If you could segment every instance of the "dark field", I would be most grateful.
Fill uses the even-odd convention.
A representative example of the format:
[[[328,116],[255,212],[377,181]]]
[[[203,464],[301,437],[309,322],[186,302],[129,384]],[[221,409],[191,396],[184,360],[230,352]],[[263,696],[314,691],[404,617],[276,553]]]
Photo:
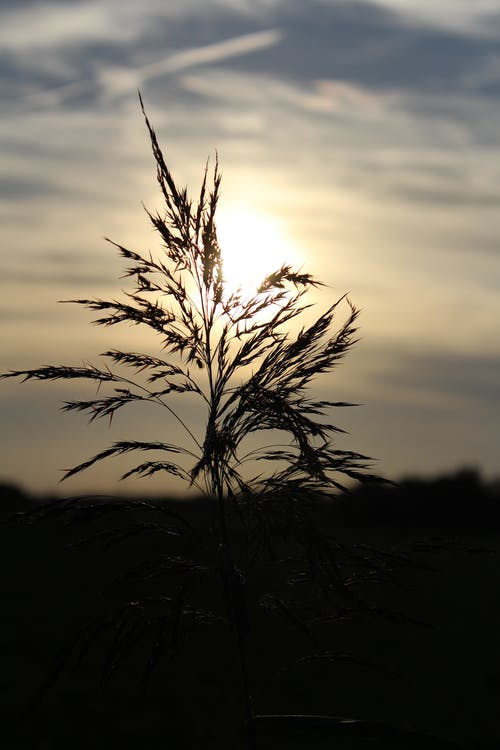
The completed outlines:
[[[313,641],[298,624],[256,607],[250,610],[250,665],[256,713],[315,714],[359,718],[442,738],[465,748],[500,748],[500,645],[498,635],[500,616],[500,545],[497,492],[484,489],[475,475],[469,474],[432,483],[407,483],[398,489],[370,491],[347,500],[339,511],[326,510],[322,521],[345,545],[364,544],[405,554],[413,564],[397,571],[397,582],[367,582],[362,594],[385,615],[309,624]],[[161,654],[147,635],[129,650],[130,658],[109,671],[104,685],[100,684],[117,630],[99,634],[77,664],[76,650],[46,692],[33,701],[33,696],[53,672],[55,658],[85,622],[121,603],[173,591],[173,575],[119,582],[108,591],[109,582],[161,552],[200,559],[209,569],[213,562],[203,544],[208,532],[206,515],[197,504],[168,506],[185,512],[199,533],[196,539],[162,536],[152,530],[106,549],[104,539],[64,550],[67,545],[94,532],[152,519],[140,510],[65,525],[64,518],[48,518],[31,525],[9,521],[0,525],[3,581],[2,683],[3,693],[2,746],[10,749],[33,748],[243,748],[238,671],[231,631],[223,620],[193,631],[178,655],[162,657],[144,685],[144,665]],[[433,747],[428,740],[379,740],[331,738],[321,727],[277,736],[263,726],[258,733],[258,748],[350,748]],[[269,591],[291,597],[277,563],[263,555],[252,568],[248,579],[251,600]],[[195,596],[195,603],[223,613],[221,587],[211,574]],[[3,497],[4,517],[33,505],[28,499],[4,486]],[[298,660],[304,656],[327,653],[341,655],[337,660]],[[308,600],[309,591],[297,588],[292,598]]]

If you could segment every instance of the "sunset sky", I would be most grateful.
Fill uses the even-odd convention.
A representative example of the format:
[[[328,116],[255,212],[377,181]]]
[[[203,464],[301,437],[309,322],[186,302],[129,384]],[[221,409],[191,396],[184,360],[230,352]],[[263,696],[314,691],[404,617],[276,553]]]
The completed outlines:
[[[500,0],[140,0],[3,0],[0,12],[1,176],[0,371],[58,364],[99,363],[98,354],[111,347],[141,348],[140,329],[91,327],[92,315],[75,306],[57,304],[58,300],[120,294],[124,266],[103,236],[140,251],[158,245],[140,201],[152,208],[160,206],[152,156],[137,98],[139,88],[176,180],[197,195],[206,158],[218,152],[223,175],[220,215],[222,242],[257,265],[291,259],[329,286],[313,296],[318,312],[346,291],[362,310],[359,342],[337,371],[318,385],[327,398],[364,404],[334,416],[349,433],[338,445],[377,457],[376,470],[394,479],[477,466],[488,479],[500,474]],[[117,439],[166,436],[158,415],[136,413],[88,426],[85,417],[59,413],[59,402],[88,393],[79,383],[0,383],[0,479],[13,481],[34,492],[56,489],[61,472]],[[67,482],[57,491],[115,490],[120,468],[111,462]],[[121,490],[135,491],[142,486],[131,479]],[[168,492],[169,481],[153,485]]]

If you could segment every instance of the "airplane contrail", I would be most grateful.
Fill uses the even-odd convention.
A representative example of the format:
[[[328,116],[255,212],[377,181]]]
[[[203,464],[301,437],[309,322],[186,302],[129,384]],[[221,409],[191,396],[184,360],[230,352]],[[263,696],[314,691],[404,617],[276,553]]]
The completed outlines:
[[[269,29],[227,39],[199,47],[189,48],[173,54],[161,60],[136,68],[118,68],[104,69],[97,74],[97,83],[111,94],[120,94],[130,90],[135,90],[146,81],[164,75],[172,74],[189,68],[204,65],[247,54],[276,45],[284,38],[284,33],[278,29]],[[96,85],[96,80],[84,80],[69,83],[53,88],[31,94],[26,98],[32,103],[53,106],[69,98],[91,91]]]

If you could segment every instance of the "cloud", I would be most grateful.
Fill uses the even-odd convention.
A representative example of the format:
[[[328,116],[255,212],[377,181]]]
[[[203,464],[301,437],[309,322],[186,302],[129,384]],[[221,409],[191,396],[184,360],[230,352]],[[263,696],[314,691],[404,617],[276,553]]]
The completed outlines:
[[[277,44],[283,39],[283,33],[277,29],[269,29],[226,39],[202,46],[186,49],[152,63],[138,67],[106,66],[97,71],[96,80],[75,81],[58,87],[33,93],[29,97],[30,103],[48,106],[58,106],[65,100],[80,96],[98,87],[103,92],[111,97],[137,91],[143,84],[149,80],[177,73],[193,67],[202,67],[208,64],[218,63],[233,58],[250,54]]]
[[[500,356],[493,354],[468,353],[457,351],[446,352],[404,347],[386,348],[383,357],[377,356],[377,374],[373,375],[395,402],[433,405],[438,404],[445,408],[465,408],[465,404],[472,406],[481,404],[484,408],[500,412]]]
[[[28,176],[24,177],[19,175],[10,175],[8,176],[0,176],[0,198],[4,201],[19,201],[51,194],[56,195],[60,192],[60,187],[48,178]]]
[[[491,185],[490,189],[486,190],[479,188],[471,189],[471,185],[456,183],[451,179],[443,179],[439,180],[434,176],[427,174],[427,178],[419,183],[418,175],[410,175],[406,176],[399,174],[392,184],[387,184],[384,192],[387,196],[399,201],[405,201],[411,206],[421,205],[426,207],[431,206],[438,209],[446,205],[452,208],[465,208],[471,210],[479,207],[490,208],[497,210],[500,203],[500,186]]]
[[[65,287],[76,287],[81,289],[86,288],[90,289],[100,287],[105,283],[109,283],[109,280],[103,280],[103,275],[95,270],[89,273],[88,271],[80,269],[73,272],[58,268],[50,271],[45,267],[37,270],[36,267],[32,270],[27,270],[20,268],[3,271],[0,286],[4,288],[4,295],[6,288],[14,284],[26,286],[31,285],[38,287],[56,286],[60,288]],[[26,318],[25,313],[22,318]]]
[[[0,43],[3,47],[3,67],[12,85],[18,80],[25,92],[45,106],[56,106],[64,101],[100,96],[103,90],[115,93],[132,92],[146,80],[180,73],[188,68],[217,65],[235,71],[278,77],[299,84],[316,81],[333,81],[370,90],[453,93],[481,91],[491,86],[492,61],[497,53],[497,42],[464,32],[459,34],[450,29],[408,24],[404,17],[385,6],[368,2],[330,2],[314,0],[307,6],[297,0],[253,4],[248,2],[213,2],[203,7],[197,2],[164,4],[154,0],[147,0],[139,6],[129,2],[87,0],[67,5],[52,3],[30,6],[28,23],[27,6],[6,12],[0,31]]]
[[[483,38],[497,36],[498,32],[489,22],[492,15],[499,13],[498,0],[456,0],[374,0],[378,5],[384,8],[396,11],[405,19],[414,24],[424,25],[467,35],[476,35]]]
[[[105,71],[99,76],[101,84],[112,94],[136,89],[148,80],[183,71],[190,68],[203,66],[250,54],[277,44],[283,39],[283,33],[277,29],[270,29],[218,41],[214,43],[181,51],[166,58],[139,68]]]
[[[38,52],[56,47],[70,48],[76,44],[80,45],[86,43],[123,41],[132,39],[143,25],[130,26],[123,22],[125,18],[124,14],[118,14],[114,22],[109,10],[104,3],[90,2],[80,2],[70,3],[64,6],[53,2],[34,4],[4,12],[0,28],[0,47],[5,51],[19,52],[28,49]],[[137,15],[136,20],[141,20]]]

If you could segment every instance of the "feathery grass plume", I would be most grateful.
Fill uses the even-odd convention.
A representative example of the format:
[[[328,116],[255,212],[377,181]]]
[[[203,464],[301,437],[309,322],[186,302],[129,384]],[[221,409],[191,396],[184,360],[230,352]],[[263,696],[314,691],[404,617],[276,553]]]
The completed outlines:
[[[285,619],[308,637],[316,621],[391,615],[364,604],[360,591],[367,580],[388,580],[409,561],[342,543],[319,527],[318,515],[323,499],[345,491],[351,481],[364,482],[376,479],[370,472],[370,459],[359,453],[337,447],[336,436],[344,431],[328,419],[330,412],[353,404],[314,398],[309,389],[316,377],[333,370],[355,342],[358,311],[345,296],[337,300],[313,322],[294,330],[295,321],[311,308],[305,295],[322,283],[286,264],[267,275],[251,296],[227,287],[215,221],[222,177],[216,160],[210,185],[206,166],[197,203],[191,200],[186,189],[177,188],[140,99],[151,142],[164,209],[147,215],[162,241],[158,254],[135,252],[118,243],[112,243],[128,264],[125,275],[133,284],[123,300],[83,299],[70,300],[99,314],[94,323],[104,326],[123,324],[146,326],[158,337],[156,353],[112,350],[102,353],[103,365],[54,366],[12,371],[1,376],[29,380],[86,379],[97,383],[99,392],[94,399],[66,401],[62,409],[87,413],[91,421],[108,418],[132,404],[148,402],[166,410],[178,425],[185,442],[120,440],[65,472],[64,480],[112,457],[141,453],[154,457],[132,466],[122,477],[164,474],[179,477],[208,497],[214,512],[208,545],[213,555],[200,562],[166,553],[119,577],[119,585],[165,576],[174,581],[172,596],[134,598],[113,613],[90,623],[65,654],[85,653],[89,640],[108,627],[114,633],[102,680],[108,680],[135,644],[152,632],[154,641],[144,678],[152,673],[162,655],[178,651],[185,633],[200,625],[221,621],[219,616],[189,603],[191,595],[207,573],[216,573],[224,591],[227,621],[233,632],[239,666],[249,748],[257,747],[248,660],[249,616],[248,580],[257,555],[268,555],[292,588],[306,590],[302,605],[278,592],[266,592],[253,604]],[[84,541],[102,541],[107,547],[138,534],[159,532],[166,543],[184,531],[183,522],[160,506],[143,501],[140,507],[164,518],[92,534]],[[71,513],[80,522],[90,513],[130,512],[130,501],[85,503],[79,498],[44,508],[44,514]],[[178,406],[179,398],[198,399],[205,421],[202,435],[190,426]],[[283,542],[293,554],[282,559]],[[253,475],[252,466],[270,468]]]
[[[315,321],[292,336],[288,325],[311,306],[303,301],[306,292],[322,283],[286,264],[266,277],[250,298],[225,286],[222,252],[218,242],[215,217],[220,191],[221,175],[216,161],[210,189],[206,167],[197,204],[193,204],[185,189],[177,188],[140,99],[157,167],[157,178],[164,201],[164,211],[147,214],[162,240],[162,251],[156,256],[138,253],[116,243],[112,243],[129,263],[125,275],[135,282],[124,300],[80,299],[70,301],[100,313],[94,322],[105,327],[120,324],[144,325],[158,335],[162,355],[112,350],[103,353],[104,365],[52,366],[8,373],[2,377],[21,377],[25,380],[86,379],[113,386],[111,391],[94,399],[67,401],[62,409],[87,413],[92,421],[104,417],[111,420],[118,411],[136,402],[151,402],[168,410],[184,431],[188,444],[121,441],[65,472],[66,479],[109,457],[136,451],[167,452],[170,460],[152,460],[139,464],[124,475],[149,476],[159,471],[178,476],[220,501],[292,488],[314,490],[343,489],[341,478],[366,480],[367,458],[359,454],[332,448],[332,435],[342,430],[323,419],[329,410],[350,404],[312,399],[307,392],[311,381],[318,375],[332,370],[354,343],[358,310],[347,300],[348,318],[334,329],[342,297]],[[198,396],[207,415],[205,434],[198,437],[167,398],[173,393]],[[244,455],[245,440],[252,434],[276,430],[289,434],[290,442],[285,446],[265,445]],[[274,467],[268,475],[247,478],[243,472],[248,461],[270,461]]]

